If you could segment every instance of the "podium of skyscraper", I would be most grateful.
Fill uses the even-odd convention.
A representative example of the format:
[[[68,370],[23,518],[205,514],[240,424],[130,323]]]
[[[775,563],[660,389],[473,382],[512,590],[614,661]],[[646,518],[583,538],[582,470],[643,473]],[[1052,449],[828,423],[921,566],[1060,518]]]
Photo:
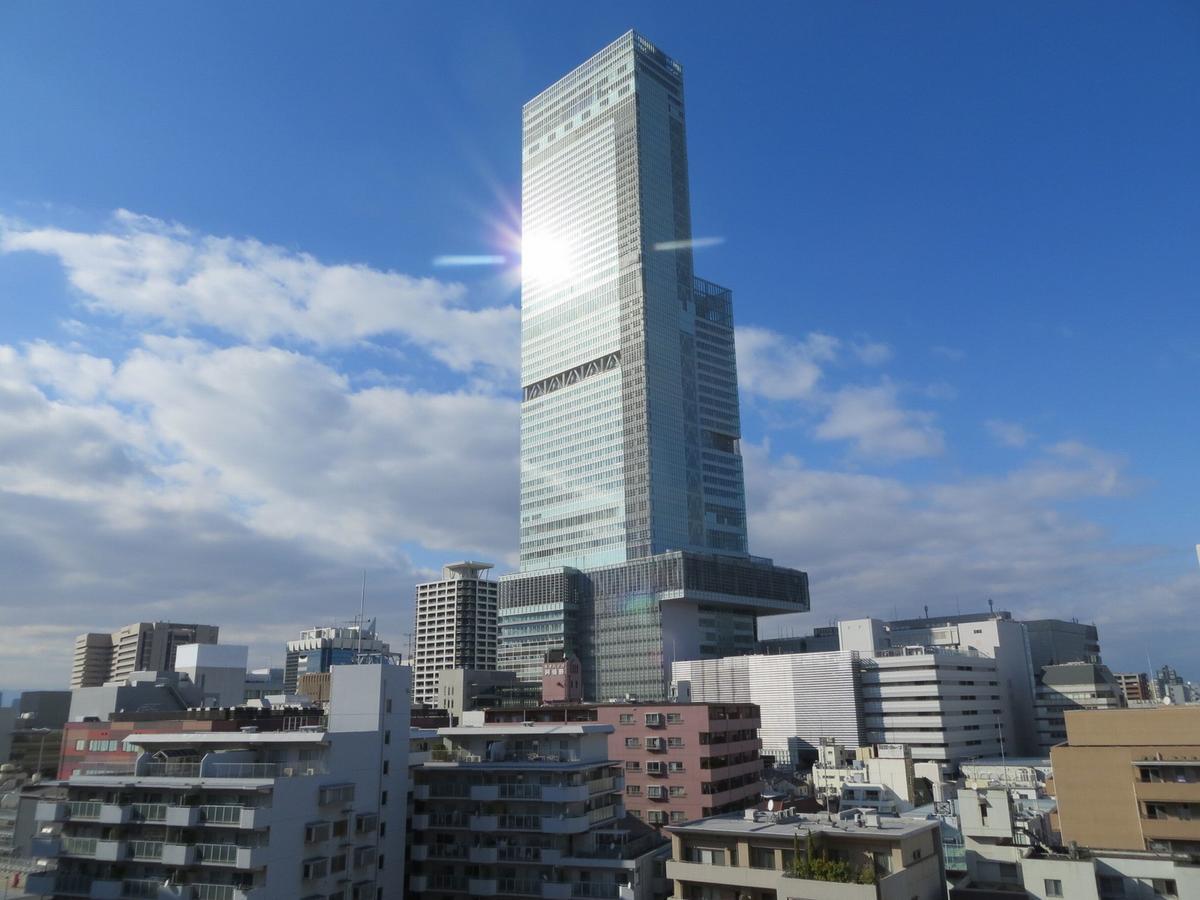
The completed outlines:
[[[694,276],[681,66],[632,30],[527,103],[523,112],[523,218],[520,573],[500,580],[501,665],[531,682],[540,676],[542,656],[553,648],[575,653],[583,664],[585,695],[596,700],[633,694],[647,700],[665,695],[671,660],[721,656],[754,649],[756,616],[808,610],[807,575],[748,555],[731,291]]]

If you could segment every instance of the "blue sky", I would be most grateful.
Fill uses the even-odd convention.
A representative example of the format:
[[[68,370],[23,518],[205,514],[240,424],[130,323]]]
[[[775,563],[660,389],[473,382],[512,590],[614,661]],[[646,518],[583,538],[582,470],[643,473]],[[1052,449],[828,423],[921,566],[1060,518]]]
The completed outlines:
[[[601,4],[226,4],[180,5],[29,2],[0,5],[0,503],[0,617],[23,637],[24,653],[0,661],[0,684],[12,688],[61,684],[72,634],[157,614],[218,622],[266,665],[282,639],[301,625],[352,614],[363,568],[383,628],[403,646],[413,582],[446,559],[483,554],[508,568],[516,545],[516,294],[511,268],[435,267],[439,254],[497,253],[516,263],[520,104],[631,26],[684,63],[695,234],[724,240],[697,252],[697,273],[735,288],[755,551],[811,572],[813,615],[777,627],[801,629],[839,615],[1000,607],[1098,622],[1106,657],[1117,670],[1171,662],[1194,678],[1199,589],[1195,389],[1200,371],[1200,54],[1200,13],[1193,4],[783,4],[772,6]]]

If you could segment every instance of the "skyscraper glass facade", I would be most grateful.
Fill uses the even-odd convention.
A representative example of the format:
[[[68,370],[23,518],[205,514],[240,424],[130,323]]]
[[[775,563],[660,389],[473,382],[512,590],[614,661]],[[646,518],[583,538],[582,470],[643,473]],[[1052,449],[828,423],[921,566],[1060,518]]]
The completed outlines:
[[[622,562],[672,550],[709,550],[731,555],[746,554],[746,527],[730,291],[693,276],[682,67],[637,34],[630,31],[528,103],[523,114],[523,179],[521,569],[531,571],[562,566],[585,568]]]
[[[665,698],[672,661],[745,653],[754,648],[758,616],[808,610],[807,575],[748,555],[732,301],[729,289],[694,276],[681,66],[630,31],[525,105],[523,119],[522,413],[521,424],[521,572],[500,579],[498,668],[514,671],[522,682],[537,681],[545,653],[558,650],[579,657],[585,698]]]

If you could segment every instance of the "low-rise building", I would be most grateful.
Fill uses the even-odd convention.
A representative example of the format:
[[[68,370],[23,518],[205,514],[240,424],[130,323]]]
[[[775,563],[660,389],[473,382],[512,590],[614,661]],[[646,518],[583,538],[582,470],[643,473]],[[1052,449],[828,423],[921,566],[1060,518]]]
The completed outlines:
[[[820,746],[820,754],[810,773],[816,797],[825,806],[836,809],[844,805],[866,807],[893,814],[908,810],[927,801],[926,791],[919,789],[910,750],[902,744],[860,748],[854,753],[830,740],[823,740]]]
[[[623,814],[623,772],[607,751],[613,726],[594,722],[536,724],[526,722],[440,729],[428,762],[415,769],[409,896],[433,898],[456,893],[498,897],[607,898],[614,900],[649,900],[654,894],[654,860],[666,853],[666,843],[652,830]]]
[[[241,705],[246,700],[247,666],[249,648],[244,645],[212,644],[184,644],[176,649],[175,671],[186,675],[201,693],[205,705],[228,707]]]
[[[754,811],[704,819],[669,828],[672,840],[672,858],[667,864],[667,878],[673,882],[673,900],[776,900],[780,898],[805,898],[811,900],[939,900],[946,895],[938,823],[883,816],[851,809],[838,816],[824,814],[808,815]]]
[[[1154,698],[1147,673],[1114,673],[1114,678],[1127,705],[1139,703],[1154,703]]]
[[[501,687],[517,685],[516,673],[506,671],[452,668],[435,671],[432,682],[434,690],[433,704],[437,708],[446,710],[452,724],[458,724],[464,712],[499,705],[502,701]]]
[[[335,666],[327,723],[265,732],[250,725],[239,731],[131,733],[122,742],[138,752],[133,762],[103,771],[72,774],[66,781],[66,800],[39,803],[40,834],[33,841],[33,855],[57,861],[57,870],[30,877],[26,890],[33,895],[79,895],[95,897],[152,897],[167,886],[178,896],[239,900],[336,895],[357,900],[401,894],[403,884],[407,780],[409,670],[396,665]]]

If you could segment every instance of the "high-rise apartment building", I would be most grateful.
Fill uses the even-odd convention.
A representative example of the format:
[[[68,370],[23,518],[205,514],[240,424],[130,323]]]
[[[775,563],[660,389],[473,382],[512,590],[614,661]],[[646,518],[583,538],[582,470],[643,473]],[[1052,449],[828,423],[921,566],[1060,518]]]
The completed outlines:
[[[1077,709],[1118,709],[1125,703],[1119,687],[1110,671],[1105,666],[1079,662],[1047,666],[1043,669],[1039,680],[1035,704],[1035,714],[1040,756],[1049,757],[1051,748],[1067,738],[1065,715],[1067,711]]]
[[[693,275],[682,68],[639,34],[628,32],[526,104],[523,113],[523,171],[521,573],[501,580],[501,667],[514,669],[524,681],[536,681],[546,652],[559,650],[580,656],[585,696],[662,698],[671,660],[742,652],[756,639],[756,615],[807,610],[807,576],[748,556],[731,291]]]
[[[498,633],[497,620],[498,583],[483,577],[492,564],[479,562],[461,562],[443,566],[441,580],[416,585],[415,620],[413,655],[413,703],[436,705],[438,697],[438,672],[445,669],[492,670],[496,669]]]
[[[760,754],[759,709],[752,704],[718,703],[590,704],[556,703],[537,707],[488,709],[482,713],[486,724],[515,723],[535,724],[596,722],[614,727],[607,752],[624,773],[624,805],[629,814],[654,828],[753,807],[758,803],[762,788],[763,761]]]
[[[152,726],[111,743],[137,750],[133,760],[71,774],[64,783],[67,800],[39,803],[38,819],[44,824],[34,842],[34,856],[57,859],[57,869],[29,878],[29,894],[78,897],[176,897],[236,899],[330,896],[359,900],[403,895],[409,731],[409,670],[392,664],[335,667],[327,716],[300,728],[185,731],[155,731]],[[298,709],[296,723],[313,719]]]
[[[494,725],[440,729],[426,762],[414,770],[410,896],[429,899],[453,896],[533,898],[609,898],[613,900],[651,900],[655,895],[655,864],[667,853],[662,838],[640,823],[624,817],[622,772],[607,752],[613,726],[592,722],[575,723]]]
[[[219,626],[166,622],[138,622],[110,633],[87,633],[76,638],[71,681],[71,688],[99,686],[107,681],[123,679],[138,671],[174,671],[176,648],[186,644],[216,644],[218,639]]]
[[[1148,677],[1145,673],[1114,673],[1114,677],[1127,704],[1140,703],[1152,703],[1154,699],[1152,694]]]

